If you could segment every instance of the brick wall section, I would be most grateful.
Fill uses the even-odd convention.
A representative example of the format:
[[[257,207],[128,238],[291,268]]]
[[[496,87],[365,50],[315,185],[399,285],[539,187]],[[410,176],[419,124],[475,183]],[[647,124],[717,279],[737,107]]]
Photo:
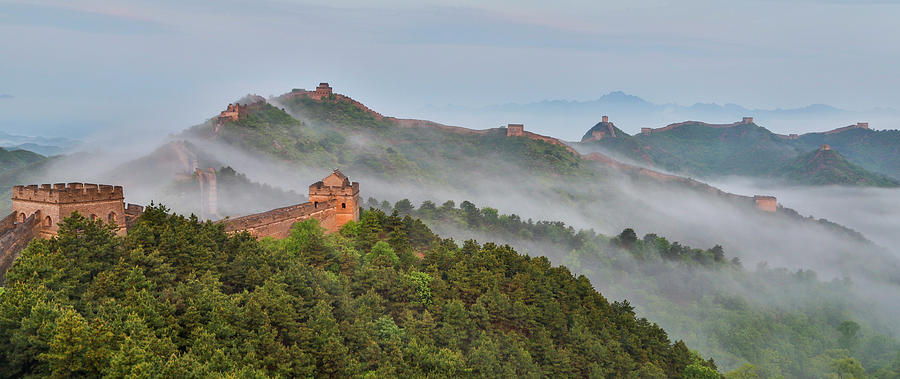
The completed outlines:
[[[687,121],[679,123],[670,124],[664,127],[658,128],[642,128],[641,134],[648,135],[648,134],[672,130],[682,126],[695,124],[698,125],[711,128],[729,128],[740,125],[748,124],[753,122],[751,118],[745,118],[742,121],[728,124],[712,124],[696,121]]]
[[[770,196],[757,195],[753,198],[758,209],[766,212],[775,213],[777,210],[777,201],[776,197]]]
[[[24,222],[16,223],[14,227],[3,232],[0,232],[0,283],[2,283],[6,272],[11,266],[14,261],[31,240],[39,236],[41,232],[41,219],[42,215],[39,211],[26,218]],[[15,219],[19,216],[14,213],[10,215]],[[9,216],[3,222],[5,223]]]
[[[344,224],[352,220],[359,220],[359,183],[357,182],[350,184],[349,180],[345,183],[339,184],[320,181],[314,184],[309,187],[309,201],[314,204],[318,204],[320,208],[323,203],[330,204],[334,200],[334,224],[331,228],[325,227],[331,232],[337,231]]]
[[[283,238],[289,236],[290,230],[294,223],[313,218],[317,219],[324,228],[332,232],[337,230],[335,219],[335,207],[338,203],[336,199],[317,204],[311,202],[275,209],[267,212],[221,221],[225,226],[226,232],[235,232],[246,231],[258,238],[266,237]]]
[[[10,229],[15,228],[16,222],[18,218],[18,214],[16,212],[12,212],[6,217],[2,220],[0,220],[0,235]]]
[[[48,238],[56,234],[58,230],[58,222],[76,212],[90,219],[100,219],[106,222],[112,222],[119,226],[118,234],[124,235],[126,224],[125,208],[123,190],[121,186],[73,183],[59,183],[51,185],[47,184],[13,187],[12,209],[19,214],[19,218],[27,217],[38,211],[42,212],[41,227],[41,237]]]
[[[828,131],[823,134],[827,135],[840,133],[846,131],[856,129],[864,129],[869,130],[868,123],[857,123],[856,125],[852,125]]]
[[[129,203],[126,206],[125,211],[125,215],[126,231],[132,227],[136,223],[137,219],[144,211],[144,207],[139,205]]]

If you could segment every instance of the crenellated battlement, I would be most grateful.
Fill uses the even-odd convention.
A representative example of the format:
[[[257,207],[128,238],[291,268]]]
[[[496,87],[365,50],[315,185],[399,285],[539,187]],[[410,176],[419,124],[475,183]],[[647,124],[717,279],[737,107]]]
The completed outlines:
[[[63,204],[124,200],[123,187],[119,186],[85,183],[57,183],[55,184],[27,185],[28,186],[18,185],[13,187],[12,199],[14,200],[58,204]]]

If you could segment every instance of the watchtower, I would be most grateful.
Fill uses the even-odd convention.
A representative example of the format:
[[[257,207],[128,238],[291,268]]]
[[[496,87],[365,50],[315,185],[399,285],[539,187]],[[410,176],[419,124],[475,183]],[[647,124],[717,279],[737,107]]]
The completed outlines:
[[[776,197],[772,196],[758,195],[754,195],[754,201],[757,208],[765,212],[775,213],[777,209],[777,201]]]
[[[334,172],[322,180],[309,186],[309,202],[313,203],[314,208],[326,207],[329,200],[337,200],[335,204],[335,228],[338,229],[350,220],[359,221],[359,183],[350,181],[347,176],[335,168]]]
[[[752,117],[743,117],[742,119],[742,123],[746,124],[750,124],[754,122],[754,118]]]
[[[12,208],[17,215],[15,220],[21,223],[33,214],[39,213],[41,218],[40,237],[47,238],[56,235],[58,230],[58,222],[76,212],[92,220],[99,220],[117,225],[120,236],[126,232],[126,211],[122,187],[118,186],[78,183],[56,183],[13,187]]]
[[[507,127],[507,136],[523,136],[524,134],[524,125],[522,124],[508,124]]]
[[[608,123],[609,121],[609,120],[608,116],[604,115],[603,117],[602,115],[602,122],[604,123]]]
[[[868,122],[858,122],[857,124],[857,128],[865,129],[869,129],[869,125]]]
[[[315,92],[315,96],[319,98],[331,96],[333,92],[331,87],[330,87],[328,83],[324,82],[321,82],[316,88]]]

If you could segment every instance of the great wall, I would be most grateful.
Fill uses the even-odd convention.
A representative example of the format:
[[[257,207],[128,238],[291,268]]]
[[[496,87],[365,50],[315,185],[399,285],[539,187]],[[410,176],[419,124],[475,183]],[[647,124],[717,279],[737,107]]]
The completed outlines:
[[[777,207],[777,201],[773,207],[767,202],[760,202],[755,199],[761,196],[751,197],[731,194],[694,180],[624,163],[599,153],[582,154],[566,143],[556,138],[542,135],[524,130],[524,124],[510,123],[503,127],[479,130],[456,126],[446,125],[426,120],[404,119],[384,116],[348,96],[334,92],[332,87],[327,82],[322,82],[312,91],[295,88],[283,96],[311,99],[321,101],[331,100],[346,101],[378,119],[391,121],[399,127],[412,128],[434,129],[456,134],[473,135],[485,135],[502,132],[509,138],[526,138],[544,142],[564,148],[570,153],[583,160],[601,164],[618,169],[622,171],[662,181],[677,181],[688,186],[744,202],[755,203],[758,209],[768,212],[774,212]],[[642,128],[646,133],[670,130],[689,124],[698,124],[715,128],[726,128],[754,123],[753,117],[744,117],[741,121],[729,124],[710,124],[693,121],[679,123],[656,129]],[[597,140],[604,138],[616,138],[615,127],[607,115],[601,117],[601,126],[605,126],[606,130],[594,131],[586,141]],[[219,116],[219,120],[226,115],[227,109]],[[257,96],[254,101],[266,101]],[[768,198],[776,199],[770,196],[762,196]]]
[[[59,230],[58,222],[76,212],[92,220],[101,220],[115,227],[117,235],[125,235],[145,209],[141,206],[125,203],[123,187],[83,183],[59,183],[13,187],[13,212],[0,221],[0,280],[16,258],[33,238],[53,238]],[[258,238],[268,237],[286,238],[295,223],[309,219],[316,219],[327,232],[336,232],[348,221],[359,221],[359,182],[351,182],[340,170],[336,170],[320,181],[309,185],[308,202],[280,208],[261,213],[219,220],[226,232],[233,233],[246,232]],[[321,101],[336,99],[349,102],[380,120],[389,120],[399,127],[410,128],[429,128],[457,134],[482,135],[503,131],[507,138],[526,138],[558,146],[583,160],[602,164],[626,172],[663,181],[677,181],[705,191],[742,201],[751,200],[757,208],[765,212],[776,212],[778,205],[775,197],[758,195],[750,197],[728,193],[706,184],[689,179],[623,163],[599,153],[582,154],[559,139],[526,131],[523,124],[509,124],[505,127],[478,130],[421,120],[386,117],[347,96],[335,94],[328,83],[320,83],[314,91],[295,89],[285,96],[308,98]],[[198,159],[183,143],[173,142],[169,146],[183,172],[175,176],[184,179],[196,176],[200,192],[201,217],[207,219],[218,218],[216,173],[213,168],[202,169],[198,167]],[[229,104],[215,119],[216,133],[225,123],[238,121],[267,102],[262,96],[250,95],[249,102]],[[607,137],[616,138],[615,129],[607,116],[603,116],[601,124],[606,126],[606,130],[595,131],[587,140],[597,140]],[[686,122],[655,129],[642,128],[643,134],[668,130],[696,122]],[[700,123],[705,126],[720,128],[753,123],[753,118],[744,118],[741,122],[721,125]],[[856,128],[869,128],[866,123],[859,124],[834,130],[825,134]]]
[[[123,187],[82,183],[60,183],[42,185],[14,186],[12,198],[12,213],[0,220],[0,280],[20,253],[33,238],[51,238],[57,235],[60,221],[76,212],[91,220],[98,220],[113,226],[119,235],[125,235],[145,209],[141,205],[125,204]],[[359,220],[359,182],[352,182],[338,170],[334,170],[329,176],[309,186],[308,202],[246,216],[219,220],[227,233],[247,232],[258,238],[268,237],[283,238],[288,236],[293,225],[297,222],[313,218],[319,220],[321,226],[329,232],[338,231],[346,222]],[[208,214],[214,215],[216,207],[214,169],[203,170],[197,169],[201,187],[202,206]]]

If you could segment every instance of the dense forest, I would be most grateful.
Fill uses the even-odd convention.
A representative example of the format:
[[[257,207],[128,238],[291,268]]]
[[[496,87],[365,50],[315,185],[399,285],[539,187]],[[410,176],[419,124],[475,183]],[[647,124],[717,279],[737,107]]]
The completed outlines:
[[[823,281],[811,270],[791,271],[762,264],[747,270],[738,258],[732,257],[719,245],[704,249],[690,247],[650,233],[640,237],[630,228],[615,236],[605,236],[590,230],[578,230],[561,222],[525,220],[514,214],[506,215],[491,207],[479,208],[472,203],[447,201],[440,205],[427,200],[416,208],[408,199],[390,203],[369,198],[366,206],[420,219],[440,234],[462,238],[488,238],[513,245],[521,253],[544,256],[588,277],[595,287],[607,296],[628,300],[639,315],[650,318],[703,354],[712,357],[735,378],[756,375],[763,377],[863,377],[894,378],[900,376],[900,341],[893,337],[895,320],[877,318],[868,312],[872,305],[853,297],[853,282],[845,279]]]
[[[565,267],[553,267],[546,258],[522,256],[508,246],[441,239],[419,220],[367,210],[359,221],[346,224],[339,233],[326,234],[314,219],[296,224],[287,239],[258,241],[247,233],[226,235],[221,224],[171,214],[164,206],[150,205],[126,237],[115,236],[111,227],[75,214],[63,221],[57,238],[33,241],[7,274],[0,301],[0,377],[318,377],[351,376],[384,377],[562,377],[719,378],[714,361],[702,358],[679,341],[673,343],[662,328],[636,315],[628,302],[608,302],[584,276],[575,277]]]

